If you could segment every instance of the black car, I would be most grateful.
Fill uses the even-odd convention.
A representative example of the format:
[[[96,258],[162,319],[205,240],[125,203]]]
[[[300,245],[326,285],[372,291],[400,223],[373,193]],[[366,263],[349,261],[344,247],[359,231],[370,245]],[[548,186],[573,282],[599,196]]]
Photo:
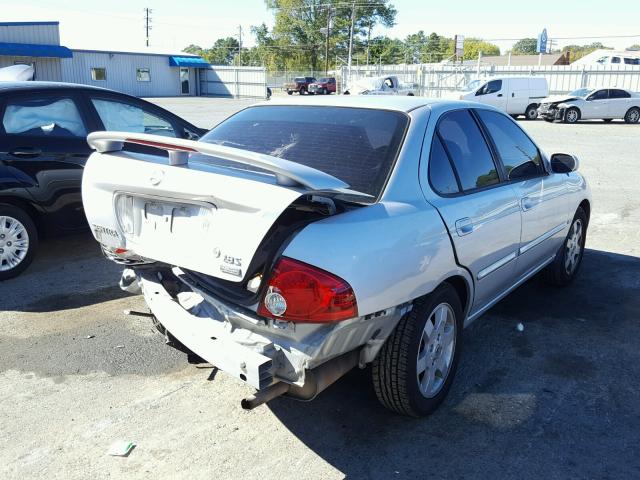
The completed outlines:
[[[82,85],[42,82],[0,82],[0,204],[0,281],[16,276],[29,265],[37,248],[39,238],[78,231],[87,227],[81,199],[81,180],[84,165],[91,151],[86,141],[87,133],[103,130],[136,132],[192,139],[198,138],[206,131],[153,104],[135,97],[104,89]],[[130,146],[130,150],[157,154],[157,150],[142,146]]]

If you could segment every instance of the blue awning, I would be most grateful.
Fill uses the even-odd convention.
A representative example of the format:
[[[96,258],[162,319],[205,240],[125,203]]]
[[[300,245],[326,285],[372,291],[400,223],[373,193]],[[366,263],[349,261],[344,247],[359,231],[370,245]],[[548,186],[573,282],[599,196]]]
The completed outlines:
[[[66,47],[57,45],[35,44],[10,43],[0,42],[0,55],[11,56],[40,57],[67,58],[72,58],[73,55],[71,50]]]
[[[173,56],[169,56],[169,65],[175,67],[200,68],[209,68],[211,65],[202,58],[200,57],[189,57]]]

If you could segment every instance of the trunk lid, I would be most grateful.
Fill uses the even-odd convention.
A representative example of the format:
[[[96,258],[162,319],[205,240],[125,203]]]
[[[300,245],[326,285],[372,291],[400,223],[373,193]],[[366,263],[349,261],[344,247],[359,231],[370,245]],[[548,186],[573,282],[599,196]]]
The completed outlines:
[[[307,194],[347,188],[344,182],[317,170],[277,158],[227,147],[156,136],[97,132],[89,136],[89,143],[99,151],[91,155],[85,168],[82,189],[85,211],[95,238],[107,248],[124,249],[137,255],[234,282],[241,282],[257,249],[265,235],[283,212],[297,199]],[[119,151],[123,142],[150,144],[169,151],[171,164],[163,157]],[[201,162],[197,157],[186,158],[196,152],[258,167],[259,172]]]

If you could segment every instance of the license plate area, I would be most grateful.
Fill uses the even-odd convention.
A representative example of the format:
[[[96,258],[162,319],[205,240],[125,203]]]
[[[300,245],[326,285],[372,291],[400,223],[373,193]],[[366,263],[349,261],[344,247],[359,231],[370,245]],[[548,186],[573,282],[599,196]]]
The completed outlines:
[[[215,206],[211,204],[186,202],[174,199],[126,194],[119,194],[116,198],[116,215],[121,228],[127,239],[136,243],[159,242],[169,241],[176,246],[181,246],[186,249],[190,249],[208,239],[212,231],[211,224]]]

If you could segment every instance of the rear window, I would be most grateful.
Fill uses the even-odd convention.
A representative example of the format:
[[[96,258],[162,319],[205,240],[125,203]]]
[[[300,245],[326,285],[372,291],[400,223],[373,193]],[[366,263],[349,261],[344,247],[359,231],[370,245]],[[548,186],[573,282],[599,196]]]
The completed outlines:
[[[366,197],[362,201],[373,201],[381,194],[401,144],[405,129],[409,119],[404,113],[380,110],[336,107],[299,106],[262,106],[245,109],[218,125],[204,136],[201,141],[267,154],[311,167],[329,174],[349,184],[351,189],[375,198]]]

